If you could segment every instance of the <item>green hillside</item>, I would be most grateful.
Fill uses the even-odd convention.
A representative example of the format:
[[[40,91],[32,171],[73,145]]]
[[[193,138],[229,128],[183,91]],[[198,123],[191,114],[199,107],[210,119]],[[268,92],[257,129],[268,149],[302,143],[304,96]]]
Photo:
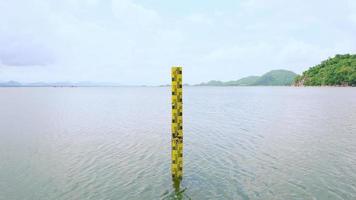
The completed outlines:
[[[261,77],[257,76],[247,76],[249,77],[245,77],[235,81],[231,81],[225,82],[225,85],[232,86],[245,86],[252,85]]]
[[[295,77],[299,76],[297,74],[291,71],[285,70],[273,70],[269,72],[260,77],[254,84],[254,85],[279,86],[288,86],[292,85],[293,82],[295,78]]]
[[[344,54],[346,55],[337,55],[334,57],[326,60],[304,72],[301,76],[296,77],[294,85],[299,86],[356,86],[356,55]]]
[[[245,77],[235,81],[229,81],[225,82],[213,80],[206,83],[202,83],[198,85],[201,86],[281,86],[292,85],[292,84],[294,80],[297,75],[294,72],[286,70],[273,70],[261,76],[251,76]]]

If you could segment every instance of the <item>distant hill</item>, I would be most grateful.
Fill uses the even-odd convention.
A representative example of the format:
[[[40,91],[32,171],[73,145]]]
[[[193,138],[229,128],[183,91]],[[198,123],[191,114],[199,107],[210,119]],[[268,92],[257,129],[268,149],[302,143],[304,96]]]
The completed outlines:
[[[288,86],[292,85],[293,82],[295,78],[295,77],[299,76],[297,74],[291,71],[285,70],[273,70],[269,72],[260,77],[254,84],[255,85],[260,85],[283,86]]]
[[[294,80],[298,75],[295,73],[291,71],[285,70],[273,70],[269,72],[268,72],[261,76],[251,76],[245,77],[235,81],[229,81],[225,82],[219,81],[210,81],[206,83],[202,83],[198,85],[201,86],[287,86],[292,85]]]
[[[0,82],[0,87],[17,87],[21,86],[21,83],[14,81],[8,81],[6,82]]]
[[[249,77],[245,77],[240,79],[236,81],[229,81],[225,83],[228,85],[244,86],[252,85],[257,82],[260,77],[258,76],[247,76]]]
[[[301,75],[296,77],[294,84],[296,86],[356,86],[356,55],[344,54],[346,55],[337,55],[334,57],[321,62],[321,64],[315,66],[310,68]]]

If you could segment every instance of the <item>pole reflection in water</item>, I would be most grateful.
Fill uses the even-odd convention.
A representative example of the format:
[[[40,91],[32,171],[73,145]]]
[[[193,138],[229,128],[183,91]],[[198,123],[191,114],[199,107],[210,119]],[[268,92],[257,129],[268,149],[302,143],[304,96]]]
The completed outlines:
[[[173,191],[171,192],[165,192],[162,196],[162,200],[191,200],[191,199],[186,193],[187,188],[180,188],[180,184],[182,179],[178,179],[172,178],[173,186]]]

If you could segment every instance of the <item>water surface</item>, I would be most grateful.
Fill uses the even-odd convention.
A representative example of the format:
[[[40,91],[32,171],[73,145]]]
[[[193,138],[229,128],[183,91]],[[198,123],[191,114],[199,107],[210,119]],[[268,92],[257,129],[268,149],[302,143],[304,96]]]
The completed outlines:
[[[184,91],[184,175],[181,188],[185,188],[185,195],[195,200],[208,199],[268,199],[352,200],[356,198],[356,88],[304,88],[282,87],[186,87]],[[88,199],[92,200],[143,199],[162,199],[173,191],[170,173],[170,88],[0,88],[0,200],[71,200]]]

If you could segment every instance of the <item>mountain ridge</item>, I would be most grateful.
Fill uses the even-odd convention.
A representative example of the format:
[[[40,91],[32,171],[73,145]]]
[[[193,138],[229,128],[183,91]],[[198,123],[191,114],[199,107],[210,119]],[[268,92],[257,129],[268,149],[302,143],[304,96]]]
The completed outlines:
[[[198,86],[292,86],[294,79],[299,75],[291,71],[282,69],[278,69],[276,70],[272,70],[266,73],[261,76],[249,76],[233,81],[226,81],[226,82],[214,80],[208,82],[204,82],[197,85]]]

